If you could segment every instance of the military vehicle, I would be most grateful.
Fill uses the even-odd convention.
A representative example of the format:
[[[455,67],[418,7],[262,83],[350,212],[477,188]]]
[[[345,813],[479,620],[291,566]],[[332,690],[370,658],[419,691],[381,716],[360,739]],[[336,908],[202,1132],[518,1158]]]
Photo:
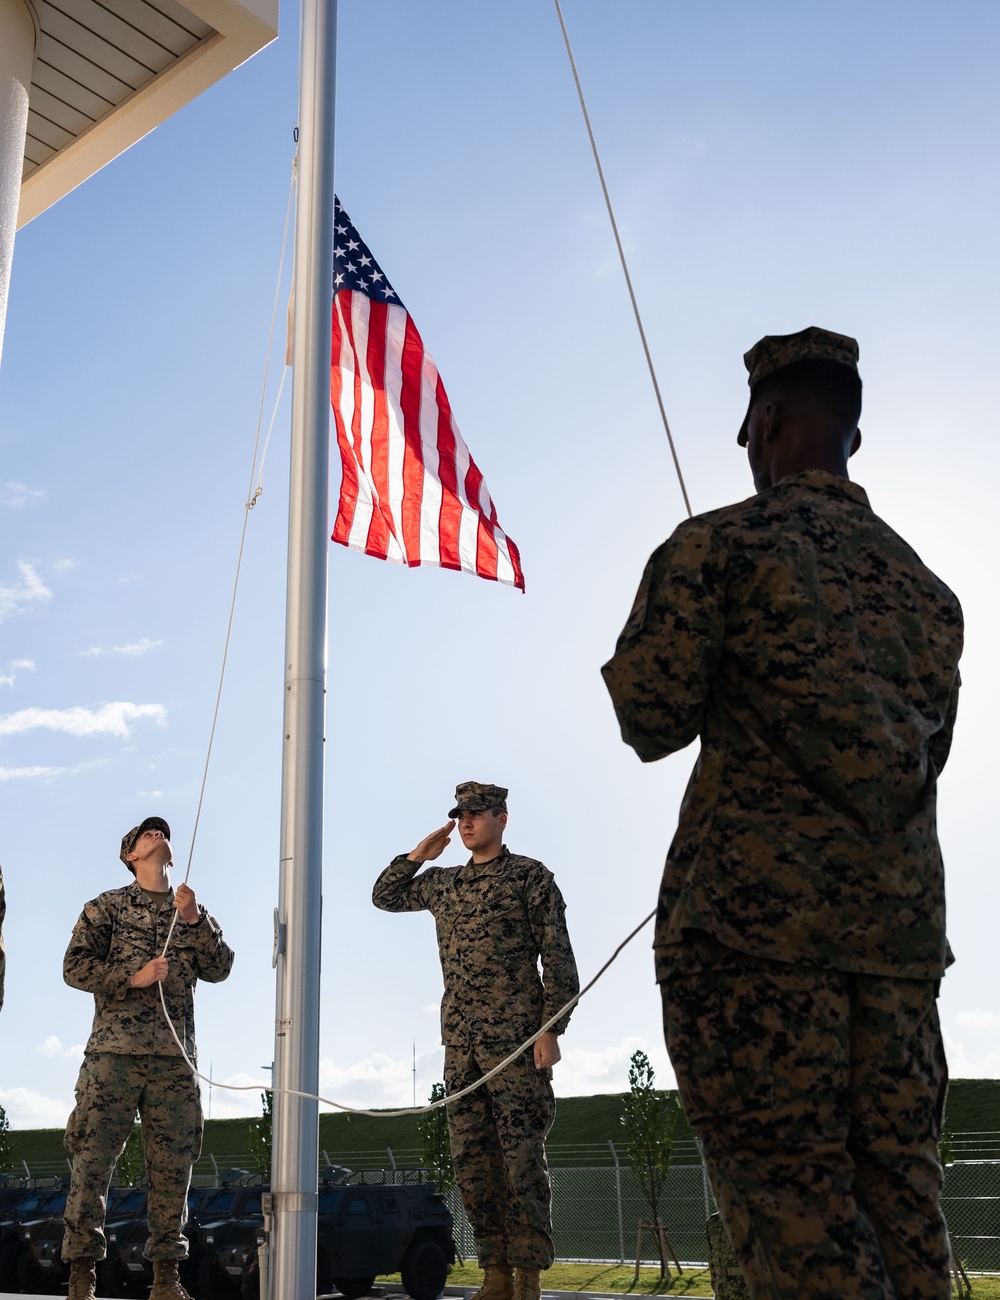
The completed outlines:
[[[129,1223],[117,1225],[107,1231],[107,1257],[99,1266],[99,1292],[110,1297],[146,1297],[153,1281],[152,1265],[143,1254],[148,1235],[147,1219],[143,1216]],[[260,1189],[225,1185],[220,1187],[190,1188],[188,1195],[188,1220],[183,1230],[189,1241],[189,1256],[180,1264],[181,1281],[190,1292],[196,1291],[197,1270],[201,1252],[198,1230],[203,1224],[220,1221],[224,1216],[243,1213],[248,1206],[259,1205]],[[227,1174],[247,1176],[243,1170],[230,1170]]]
[[[320,1294],[336,1288],[349,1300],[370,1294],[377,1276],[400,1272],[404,1288],[414,1300],[435,1300],[442,1292],[456,1253],[452,1232],[452,1218],[442,1196],[428,1183],[402,1184],[335,1182],[327,1177],[319,1191],[317,1281]],[[260,1300],[258,1248],[264,1239],[264,1214],[254,1214],[202,1229],[203,1255],[199,1269],[198,1298],[204,1300]]]
[[[30,1294],[59,1293],[68,1283],[69,1265],[62,1260],[63,1214],[66,1196],[65,1191],[60,1199],[45,1207],[45,1216],[22,1222],[20,1230],[22,1249],[17,1261],[17,1276],[20,1289]],[[111,1188],[108,1195],[105,1230],[112,1231],[121,1224],[145,1215],[146,1191],[140,1187]]]
[[[20,1288],[17,1275],[17,1265],[24,1248],[20,1233],[22,1223],[45,1217],[49,1209],[55,1206],[61,1211],[66,1199],[66,1188],[62,1183],[40,1188],[22,1189],[20,1195],[13,1204],[4,1209],[0,1223],[0,1292],[17,1292]]]

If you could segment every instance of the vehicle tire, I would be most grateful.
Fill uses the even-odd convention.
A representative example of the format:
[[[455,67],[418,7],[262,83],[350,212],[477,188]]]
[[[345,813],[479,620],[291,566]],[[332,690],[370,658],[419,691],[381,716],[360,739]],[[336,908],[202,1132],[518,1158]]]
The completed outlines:
[[[375,1279],[373,1275],[368,1277],[354,1278],[333,1278],[333,1284],[347,1300],[358,1300],[362,1297],[370,1295]]]
[[[198,1279],[197,1300],[234,1300],[234,1296],[238,1294],[238,1288],[221,1273],[216,1265],[216,1257],[214,1251],[207,1249],[201,1258],[198,1268]]]
[[[17,1264],[23,1245],[19,1237],[15,1236],[0,1244],[0,1293],[15,1293],[18,1288]]]
[[[401,1271],[402,1285],[412,1300],[437,1300],[444,1290],[448,1273],[448,1262],[444,1252],[436,1241],[425,1239],[412,1242],[402,1260]]]

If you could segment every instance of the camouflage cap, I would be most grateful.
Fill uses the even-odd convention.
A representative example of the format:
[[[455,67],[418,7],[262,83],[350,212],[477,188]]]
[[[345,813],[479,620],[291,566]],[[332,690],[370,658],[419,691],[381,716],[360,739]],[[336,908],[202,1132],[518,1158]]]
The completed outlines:
[[[168,841],[171,837],[170,827],[164,819],[156,816],[150,816],[128,831],[123,837],[121,842],[120,857],[123,863],[132,871],[132,865],[128,861],[128,855],[132,853],[139,836],[145,831],[151,829],[159,829]]]
[[[846,366],[858,375],[859,345],[855,339],[813,326],[793,334],[778,336],[765,336],[743,355],[748,374],[748,384],[751,390],[764,378],[785,367],[800,361],[817,360],[832,362]],[[738,436],[738,444],[744,447],[747,443],[747,421],[746,416]]]
[[[448,814],[449,818],[454,818],[464,811],[476,812],[497,809],[506,812],[507,789],[493,784],[488,784],[472,781],[458,783],[455,793],[456,804]]]

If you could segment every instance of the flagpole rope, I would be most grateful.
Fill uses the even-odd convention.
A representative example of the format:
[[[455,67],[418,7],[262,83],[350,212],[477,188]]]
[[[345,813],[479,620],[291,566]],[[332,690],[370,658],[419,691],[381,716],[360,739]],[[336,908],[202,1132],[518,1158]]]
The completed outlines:
[[[576,64],[559,0],[554,0],[556,10],[594,158],[635,318],[659,409],[685,505],[689,516],[693,513],[675,445],[642,321],[617,223]]]
[[[187,883],[191,873],[194,851],[200,822],[226,672],[242,565],[250,513],[263,489],[259,478],[256,492],[254,488],[254,476],[256,471],[276,319],[286,251],[289,226],[297,179],[297,155],[293,158],[288,199],[275,294],[267,346],[253,453],[229,611],[218,684],[183,882]],[[282,379],[267,435],[264,451],[265,456],[284,382],[285,370]],[[177,922],[176,909],[169,926],[161,956],[165,956]],[[261,475],[263,467],[263,455],[260,464]]]

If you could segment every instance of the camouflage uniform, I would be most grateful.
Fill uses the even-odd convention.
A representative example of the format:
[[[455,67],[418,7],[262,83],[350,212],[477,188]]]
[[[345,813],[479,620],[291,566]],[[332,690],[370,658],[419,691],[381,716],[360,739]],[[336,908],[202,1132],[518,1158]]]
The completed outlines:
[[[398,855],[380,876],[372,892],[375,905],[385,911],[430,910],[435,919],[445,989],[441,1007],[442,1040],[445,1045],[445,1083],[449,1094],[475,1081],[532,1035],[579,991],[576,966],[565,922],[565,905],[552,873],[536,860],[510,853],[505,847],[493,861],[450,868],[430,868],[414,879],[421,864]],[[552,1264],[551,1195],[543,1142],[556,1113],[549,1070],[536,1070],[530,1048],[503,1072],[448,1109],[452,1157],[466,1212],[475,1232],[480,1263],[544,1269]],[[569,1021],[568,1013],[552,1026],[552,1032],[563,1034]],[[537,969],[541,956],[544,984]]]
[[[935,818],[935,780],[947,757],[957,705],[963,620],[957,599],[870,507],[862,488],[830,473],[811,470],[789,475],[750,500],[688,520],[652,555],[614,657],[603,669],[625,739],[645,762],[658,759],[701,737],[701,750],[683,801],[660,892],[655,943],[667,1041],[687,1115],[701,1135],[719,1204],[754,1297],[943,1299],[949,1294],[936,1145],[946,1071],[935,1007],[937,984],[950,958],[944,928],[944,882]]]
[[[144,1252],[152,1260],[181,1259],[187,1255],[187,1242],[182,1232],[191,1167],[200,1152],[203,1124],[198,1083],[186,1064],[162,1014],[157,983],[143,988],[128,988],[130,977],[162,952],[174,910],[172,891],[158,910],[135,881],[129,886],[108,891],[86,904],[75,928],[63,963],[66,983],[95,994],[95,1016],[76,1090],[76,1106],[68,1121],[65,1144],[72,1156],[72,1182],[65,1213],[63,1258],[105,1257],[104,1217],[109,1181],[138,1111],[141,1121],[148,1187],[149,1238]],[[200,906],[200,920],[191,926],[178,917],[168,953],[169,973],[162,986],[168,1011],[190,1058],[196,1060],[193,1009],[194,984],[199,978],[215,983],[228,977],[234,957],[214,919]]]

